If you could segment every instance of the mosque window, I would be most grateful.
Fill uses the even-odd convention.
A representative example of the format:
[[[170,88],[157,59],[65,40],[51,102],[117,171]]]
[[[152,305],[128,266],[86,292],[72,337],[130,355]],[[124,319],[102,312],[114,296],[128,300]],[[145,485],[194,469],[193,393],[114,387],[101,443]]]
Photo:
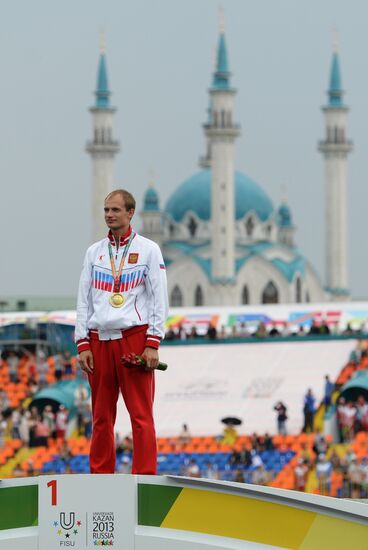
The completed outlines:
[[[195,220],[194,217],[191,217],[187,226],[191,237],[194,237],[197,231],[198,225]]]
[[[94,130],[94,143],[97,143],[98,141],[98,132],[96,128]]]
[[[335,127],[334,130],[334,143],[338,143],[339,141],[339,131],[338,127]]]
[[[171,224],[170,222],[169,229],[170,238],[173,238],[175,235],[175,226],[172,222]]]
[[[305,299],[306,303],[309,303],[310,301],[310,295],[308,290],[306,293]]]
[[[171,293],[171,306],[174,307],[181,307],[183,304],[183,296],[181,291],[178,285],[177,286],[176,284]]]
[[[232,115],[231,111],[228,111],[227,114],[227,125],[229,128],[232,127]]]
[[[202,289],[200,285],[197,285],[195,292],[194,300],[195,306],[200,306],[204,305],[204,298]]]
[[[244,285],[242,291],[241,303],[244,305],[250,304],[249,303],[249,290],[247,285]]]
[[[248,237],[251,237],[253,234],[254,229],[255,225],[252,217],[250,217],[246,220],[245,225],[246,233]]]
[[[297,303],[301,303],[302,301],[302,282],[300,277],[298,276],[296,280],[295,293],[296,304]]]
[[[105,142],[105,132],[103,128],[101,130],[101,143],[104,144]]]
[[[214,111],[213,114],[214,127],[216,128],[218,125],[218,115],[217,111]]]
[[[262,296],[262,300],[260,301],[264,304],[280,303],[279,302],[279,295],[278,290],[275,284],[271,281],[267,283],[267,284],[263,291]]]
[[[221,110],[221,128],[224,128],[225,126],[225,110]]]

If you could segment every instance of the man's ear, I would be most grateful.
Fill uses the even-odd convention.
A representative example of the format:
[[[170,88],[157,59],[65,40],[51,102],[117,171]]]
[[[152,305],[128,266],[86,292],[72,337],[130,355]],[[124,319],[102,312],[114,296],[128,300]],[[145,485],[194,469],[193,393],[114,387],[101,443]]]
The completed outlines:
[[[130,221],[134,215],[135,211],[135,209],[131,208],[133,209],[130,209],[128,213],[129,217]]]

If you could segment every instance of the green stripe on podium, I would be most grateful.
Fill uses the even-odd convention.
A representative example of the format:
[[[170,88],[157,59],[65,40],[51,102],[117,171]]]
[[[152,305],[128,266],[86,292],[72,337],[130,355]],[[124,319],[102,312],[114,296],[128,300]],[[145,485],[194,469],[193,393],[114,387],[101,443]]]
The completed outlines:
[[[148,526],[160,527],[165,518],[177,499],[183,488],[160,485],[138,484],[138,524]]]
[[[34,526],[38,525],[38,485],[28,485],[24,486],[6,487],[0,489],[0,530],[10,529]]]

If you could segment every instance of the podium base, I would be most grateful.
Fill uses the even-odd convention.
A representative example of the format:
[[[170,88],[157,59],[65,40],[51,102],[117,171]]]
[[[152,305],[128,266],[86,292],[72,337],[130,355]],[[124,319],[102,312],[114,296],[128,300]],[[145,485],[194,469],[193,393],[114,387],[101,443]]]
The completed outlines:
[[[264,549],[345,550],[347,548],[361,548],[362,541],[368,539],[368,507],[366,503],[320,496],[261,486],[173,476],[91,475],[61,475],[0,481],[0,549],[13,550],[50,550],[68,548],[83,550],[107,546],[118,550],[157,550]]]

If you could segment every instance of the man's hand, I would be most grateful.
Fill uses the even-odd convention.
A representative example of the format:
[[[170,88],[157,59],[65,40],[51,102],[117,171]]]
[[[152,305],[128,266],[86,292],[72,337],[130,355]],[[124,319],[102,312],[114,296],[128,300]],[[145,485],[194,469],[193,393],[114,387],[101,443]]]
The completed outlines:
[[[93,356],[91,351],[89,350],[84,350],[86,351],[82,351],[79,355],[79,363],[82,370],[88,374],[93,374]]]
[[[142,355],[146,362],[145,370],[149,371],[153,371],[158,365],[159,361],[159,357],[158,352],[155,348],[146,347]]]

